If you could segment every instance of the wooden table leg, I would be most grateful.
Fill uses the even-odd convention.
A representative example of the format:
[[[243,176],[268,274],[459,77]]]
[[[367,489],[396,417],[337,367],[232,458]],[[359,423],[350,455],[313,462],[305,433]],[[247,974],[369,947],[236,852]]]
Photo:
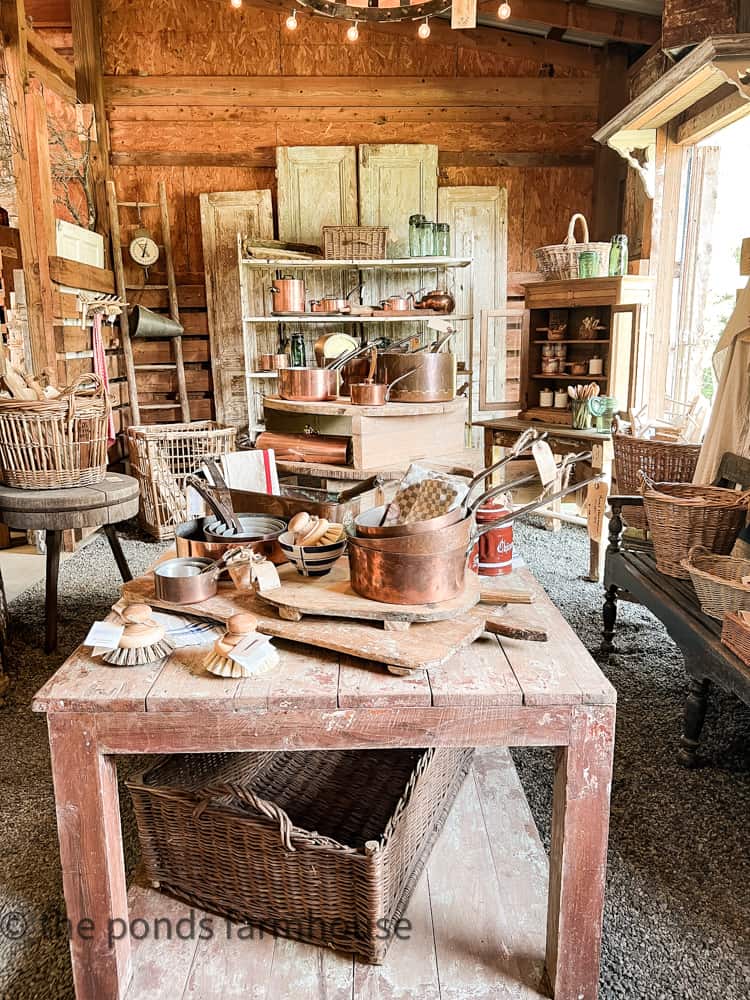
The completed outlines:
[[[121,1000],[131,975],[131,963],[126,885],[115,760],[98,752],[95,736],[95,719],[86,715],[51,715],[48,721],[64,894],[70,929],[70,949],[76,1000]]]
[[[57,647],[58,584],[59,568],[62,539],[62,531],[58,530],[46,529],[46,588],[45,605],[46,623],[45,652],[49,653],[54,651]]]
[[[546,966],[556,1000],[595,1000],[598,994],[600,952],[605,885],[615,713],[614,707],[580,706],[573,711],[570,745],[557,750],[554,786],[547,927]]]
[[[494,444],[494,432],[492,428],[486,427],[484,429],[484,456],[485,468],[487,468],[493,464]],[[489,483],[486,487],[489,488]]]
[[[113,524],[105,524],[103,528],[119,571],[124,582],[127,582],[133,579],[131,572],[121,547],[120,542]]]

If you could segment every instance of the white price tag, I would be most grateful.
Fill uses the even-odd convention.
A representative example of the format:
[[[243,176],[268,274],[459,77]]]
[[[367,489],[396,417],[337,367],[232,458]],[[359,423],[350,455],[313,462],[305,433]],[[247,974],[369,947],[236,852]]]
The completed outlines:
[[[257,586],[258,592],[263,593],[281,587],[279,575],[276,566],[268,560],[264,561],[252,564],[252,577]]]
[[[555,480],[557,475],[557,466],[554,456],[548,443],[544,440],[536,440],[532,446],[532,452],[542,484],[545,488],[552,484]]]
[[[205,511],[205,502],[198,492],[192,486],[188,485],[186,493],[187,511],[187,518],[190,519],[204,516]]]
[[[84,640],[82,645],[98,648],[102,651],[111,650],[117,648],[124,631],[124,626],[109,622],[104,621],[94,622],[88,634]]]

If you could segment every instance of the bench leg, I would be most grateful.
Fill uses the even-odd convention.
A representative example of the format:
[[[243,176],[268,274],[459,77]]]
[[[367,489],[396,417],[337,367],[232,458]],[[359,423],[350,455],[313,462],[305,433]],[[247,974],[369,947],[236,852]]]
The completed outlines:
[[[119,571],[124,582],[128,582],[132,579],[132,575],[125,557],[118,537],[116,533],[115,526],[111,524],[105,524],[103,528]]]
[[[45,605],[46,622],[45,643],[44,649],[46,653],[52,653],[57,647],[58,588],[58,582],[61,546],[62,542],[62,531],[47,529],[46,534],[46,582]]]
[[[605,656],[615,652],[615,647],[613,642],[616,622],[618,594],[618,588],[614,585],[610,585],[605,592],[605,600],[602,613],[604,625],[603,632],[603,638],[601,646],[601,651]]]
[[[683,728],[678,755],[680,763],[689,768],[694,768],[700,765],[700,760],[697,753],[702,729],[707,711],[710,684],[708,680],[691,677],[684,708]]]

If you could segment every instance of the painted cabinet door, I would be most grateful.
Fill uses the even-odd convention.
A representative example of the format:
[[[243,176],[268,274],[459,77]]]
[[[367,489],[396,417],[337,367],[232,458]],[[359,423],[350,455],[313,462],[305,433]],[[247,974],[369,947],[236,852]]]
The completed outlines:
[[[272,193],[268,190],[238,192],[204,193],[200,195],[201,223],[205,268],[210,351],[213,376],[216,417],[219,422],[241,427],[248,423],[245,352],[240,291],[237,235],[253,235],[265,239],[273,239]],[[261,271],[251,279],[254,293],[262,297],[265,284]]]
[[[356,150],[354,146],[341,147],[278,147],[277,152],[279,239],[292,242],[321,245],[321,230],[324,225],[356,225],[358,220],[357,199]]]
[[[363,145],[359,147],[359,205],[360,225],[386,226],[390,229],[388,253],[391,257],[409,256],[408,221],[411,214],[421,213],[431,220],[436,218],[437,196],[438,146],[419,144],[385,144],[381,145]]]
[[[480,400],[495,397],[494,387],[504,383],[506,376],[504,369],[506,361],[505,341],[509,333],[505,314],[507,281],[507,192],[505,188],[491,186],[441,187],[438,193],[438,220],[450,224],[451,250],[454,256],[472,257],[472,268],[457,271],[455,284],[456,312],[474,317],[472,321],[461,325],[459,336],[464,338],[460,353],[470,361],[472,392],[472,413],[476,415]],[[496,368],[491,374],[481,369],[489,362]],[[481,327],[483,313],[486,325],[483,338]]]

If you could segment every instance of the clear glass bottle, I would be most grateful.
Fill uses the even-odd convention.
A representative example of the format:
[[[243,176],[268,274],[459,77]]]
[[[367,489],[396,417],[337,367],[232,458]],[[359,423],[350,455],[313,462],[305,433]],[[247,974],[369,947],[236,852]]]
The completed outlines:
[[[419,225],[426,221],[424,214],[414,214],[409,217],[409,248],[410,256],[417,257],[421,256],[421,251]]]
[[[434,255],[434,223],[425,220],[419,224],[420,250],[420,256],[425,257]]]
[[[447,223],[435,223],[433,252],[435,256],[447,257],[450,256],[450,225]]]
[[[609,266],[608,270],[609,276],[625,276],[628,272],[628,240],[626,234],[619,234],[612,237],[609,256]]]
[[[292,367],[306,367],[306,351],[302,332],[292,334],[290,346],[290,358]]]

